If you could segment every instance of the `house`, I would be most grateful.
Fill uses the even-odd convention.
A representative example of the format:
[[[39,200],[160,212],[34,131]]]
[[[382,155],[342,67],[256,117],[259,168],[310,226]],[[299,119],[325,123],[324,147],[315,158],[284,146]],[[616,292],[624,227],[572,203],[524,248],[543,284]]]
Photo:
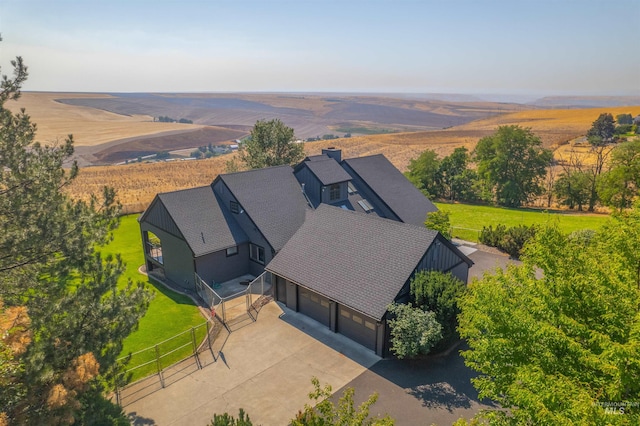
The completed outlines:
[[[408,300],[410,280],[417,271],[435,269],[451,273],[465,282],[472,262],[451,243],[436,232],[424,228],[426,214],[438,209],[418,190],[382,155],[342,160],[339,148],[322,150],[322,155],[310,156],[294,167],[283,166],[219,175],[211,185],[157,195],[139,219],[147,270],[161,269],[167,279],[184,288],[194,289],[196,275],[209,284],[218,284],[246,274],[257,276],[264,273],[272,284],[275,298],[290,308],[305,314],[382,355],[388,353],[389,333],[386,324],[386,307],[393,301],[402,302]]]
[[[465,281],[471,261],[437,232],[426,228],[323,204],[308,213],[304,223],[266,268],[275,278],[275,298],[293,310],[303,313],[328,327],[333,331],[341,333],[381,355],[385,355],[389,348],[389,331],[386,323],[387,307],[392,301],[403,303],[409,300],[409,282],[418,271],[435,269],[449,272]]]

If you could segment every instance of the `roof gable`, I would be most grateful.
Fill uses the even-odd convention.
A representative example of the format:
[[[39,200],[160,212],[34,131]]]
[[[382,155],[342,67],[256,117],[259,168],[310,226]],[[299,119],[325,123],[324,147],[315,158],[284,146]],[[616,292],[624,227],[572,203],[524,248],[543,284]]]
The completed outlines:
[[[356,173],[376,195],[404,222],[419,226],[423,226],[427,213],[437,211],[435,205],[428,199],[394,166],[381,154],[376,155],[342,160],[348,166],[347,171]]]
[[[297,166],[296,170],[302,167],[306,167],[317,177],[321,184],[325,186],[341,182],[349,181],[353,178],[332,158],[325,156],[325,159],[319,160],[304,161]]]
[[[308,213],[306,221],[289,241],[267,266],[266,269],[378,320],[382,319],[387,309],[409,278],[437,235],[435,231],[387,219],[322,204],[314,211]]]
[[[171,215],[157,194],[152,202],[139,218],[140,222],[146,222],[175,236],[184,239],[184,238],[177,225],[171,216]]]
[[[209,185],[207,186],[160,194],[157,196],[196,257],[209,253],[225,249],[239,244],[248,241],[248,237],[240,227],[227,209],[223,208],[220,201]]]
[[[262,169],[258,169],[219,176],[275,251],[279,251],[303,223],[308,205],[300,186],[293,174],[291,166],[276,166]]]

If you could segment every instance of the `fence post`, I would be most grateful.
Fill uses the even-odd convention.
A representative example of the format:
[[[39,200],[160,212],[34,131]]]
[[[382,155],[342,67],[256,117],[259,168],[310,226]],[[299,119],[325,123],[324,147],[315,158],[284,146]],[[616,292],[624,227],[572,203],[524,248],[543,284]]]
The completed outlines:
[[[162,387],[163,388],[165,387],[163,378],[162,373],[160,361],[160,355],[158,345],[155,345],[156,360],[158,375],[159,375]]]
[[[222,312],[223,321],[226,325],[226,313],[225,304],[226,306],[225,300],[221,298]]]
[[[195,332],[195,328],[193,327],[192,326],[191,330],[193,349],[193,353],[195,357],[198,368],[201,369],[202,367],[199,359],[197,347]]]
[[[212,348],[211,342],[210,333],[209,321],[207,320],[205,324],[206,325],[207,335],[207,340],[210,351]]]

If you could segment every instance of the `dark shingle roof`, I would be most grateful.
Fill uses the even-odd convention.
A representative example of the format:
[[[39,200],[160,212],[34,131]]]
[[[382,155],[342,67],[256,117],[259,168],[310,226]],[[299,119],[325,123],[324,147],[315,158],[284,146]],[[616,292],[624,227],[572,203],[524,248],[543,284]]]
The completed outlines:
[[[348,159],[343,161],[362,179],[403,222],[413,224],[417,226],[423,226],[427,213],[437,211],[437,209],[430,200],[425,197],[414,185],[410,183],[402,173],[382,155],[377,155]]]
[[[222,207],[220,201],[210,186],[206,186],[167,193],[158,194],[158,197],[165,207],[177,226],[196,257],[212,252],[221,250],[248,241],[248,237],[240,227],[227,209]]]
[[[378,320],[382,319],[389,305],[395,298],[437,236],[435,231],[387,219],[321,204],[315,211],[308,213],[306,221],[270,263],[266,269]]]
[[[236,198],[240,204],[275,251],[279,251],[303,223],[308,205],[303,194],[299,183],[294,176],[290,166],[278,166],[219,176]]]
[[[311,171],[320,181],[325,186],[340,182],[348,181],[352,179],[350,175],[332,158],[325,156],[325,160],[317,160],[305,161],[299,165],[308,167]]]

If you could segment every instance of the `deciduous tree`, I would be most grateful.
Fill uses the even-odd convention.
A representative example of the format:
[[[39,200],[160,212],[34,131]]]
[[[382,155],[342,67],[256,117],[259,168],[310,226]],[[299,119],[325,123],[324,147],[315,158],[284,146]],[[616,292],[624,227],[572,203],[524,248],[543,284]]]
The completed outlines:
[[[476,146],[475,152],[479,174],[493,186],[498,204],[513,207],[517,207],[528,201],[531,197],[542,193],[541,181],[544,176],[552,158],[552,152],[542,147],[540,139],[532,133],[531,129],[511,125],[499,127],[493,135],[481,139]]]
[[[249,137],[243,145],[239,153],[240,160],[250,169],[254,169],[282,165],[287,164],[292,165],[302,160],[304,156],[304,149],[302,144],[295,143],[294,136],[294,129],[287,127],[280,119],[267,120],[259,120],[254,126]]]
[[[320,386],[319,380],[313,376],[312,381],[315,390],[309,394],[309,398],[316,403],[313,406],[306,404],[303,411],[302,409],[291,422],[291,426],[329,426],[338,425],[361,426],[391,426],[395,424],[394,420],[388,416],[382,417],[378,416],[374,417],[370,417],[370,407],[376,402],[378,397],[377,393],[372,394],[366,401],[356,408],[354,404],[354,394],[355,392],[353,388],[347,388],[339,400],[337,406],[329,399],[332,395],[332,389],[330,385]]]
[[[428,213],[424,224],[426,228],[431,229],[437,231],[446,238],[450,240],[451,238],[451,228],[449,216],[449,212],[442,210],[437,211]]]
[[[541,230],[527,247],[522,266],[511,266],[470,284],[468,293],[462,298],[459,330],[462,337],[467,339],[470,349],[463,352],[466,364],[481,374],[472,380],[481,398],[490,398],[506,410],[492,411],[489,415],[496,424],[640,424],[640,408],[627,405],[624,416],[611,416],[606,407],[637,401],[640,395],[640,316],[638,308],[640,292],[640,205],[632,212],[616,217],[589,239],[568,237],[552,226]]]
[[[436,198],[441,196],[442,192],[440,169],[440,161],[435,151],[429,149],[424,151],[415,159],[410,160],[406,175],[409,180],[429,198]]]
[[[621,210],[630,206],[634,198],[638,196],[640,189],[640,141],[636,140],[623,143],[615,147],[612,151],[610,169],[599,177],[598,186],[598,193],[603,203],[607,205]]]

